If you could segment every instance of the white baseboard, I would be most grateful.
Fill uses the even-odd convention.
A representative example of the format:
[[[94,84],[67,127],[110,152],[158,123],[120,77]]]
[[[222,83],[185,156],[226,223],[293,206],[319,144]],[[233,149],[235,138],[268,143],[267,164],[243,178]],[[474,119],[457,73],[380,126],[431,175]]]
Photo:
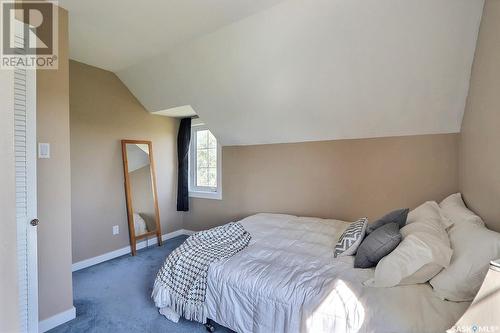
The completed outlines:
[[[73,307],[67,310],[57,314],[53,316],[39,322],[39,332],[42,333],[46,332],[51,329],[56,327],[73,319],[76,318],[76,310],[74,306]]]
[[[128,246],[123,248],[103,254],[98,256],[74,263],[72,266],[72,270],[73,272],[98,264],[118,257],[131,253],[130,246]],[[192,230],[181,229],[173,232],[161,235],[163,241],[182,235],[190,235],[194,233]],[[149,240],[145,240],[137,243],[137,248],[138,250],[157,243],[156,237]]]

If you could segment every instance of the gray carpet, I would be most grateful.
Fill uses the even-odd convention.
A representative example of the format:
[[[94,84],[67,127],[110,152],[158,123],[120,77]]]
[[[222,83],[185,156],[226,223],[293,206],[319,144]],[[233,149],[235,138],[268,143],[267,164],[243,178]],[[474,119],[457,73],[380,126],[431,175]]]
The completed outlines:
[[[165,242],[162,247],[155,246],[139,251],[136,257],[128,255],[94,266],[73,273],[74,304],[76,308],[77,316],[74,320],[57,327],[49,332],[55,333],[70,332],[131,332],[138,333],[142,332],[153,333],[157,332],[184,333],[206,332],[204,325],[182,319],[177,323],[170,322],[164,316],[160,315],[150,296],[155,276],[168,254],[185,240],[186,236],[179,236]],[[216,324],[216,333],[229,333],[233,331]]]

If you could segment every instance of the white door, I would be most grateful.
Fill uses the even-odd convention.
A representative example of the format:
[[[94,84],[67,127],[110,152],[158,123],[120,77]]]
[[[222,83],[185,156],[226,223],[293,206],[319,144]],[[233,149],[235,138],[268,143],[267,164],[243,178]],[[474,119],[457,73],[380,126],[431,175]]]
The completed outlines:
[[[18,67],[14,71],[14,128],[16,187],[16,211],[19,298],[20,328],[21,332],[38,333],[38,285],[37,262],[37,229],[36,168],[36,70]],[[15,29],[16,33],[15,44],[21,54],[25,51],[22,35],[22,24],[18,24]]]

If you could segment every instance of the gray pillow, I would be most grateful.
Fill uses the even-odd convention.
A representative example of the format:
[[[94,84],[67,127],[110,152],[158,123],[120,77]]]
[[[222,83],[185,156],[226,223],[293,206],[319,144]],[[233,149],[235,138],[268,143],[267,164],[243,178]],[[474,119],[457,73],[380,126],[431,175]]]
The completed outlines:
[[[368,225],[366,229],[366,234],[369,234],[378,228],[386,224],[391,223],[397,223],[400,228],[404,227],[406,223],[409,210],[408,208],[402,209],[395,210],[387,214],[380,218],[376,221]]]
[[[354,268],[368,268],[376,266],[379,261],[394,250],[402,240],[402,236],[399,230],[399,225],[396,223],[388,223],[377,229],[365,238],[360,245],[357,250],[354,263]]]

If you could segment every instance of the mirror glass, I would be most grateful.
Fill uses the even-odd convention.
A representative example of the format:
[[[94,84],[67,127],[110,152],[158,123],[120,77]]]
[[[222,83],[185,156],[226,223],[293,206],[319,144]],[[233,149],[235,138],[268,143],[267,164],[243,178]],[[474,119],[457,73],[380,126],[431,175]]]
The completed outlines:
[[[136,237],[147,233],[156,231],[156,217],[152,177],[151,159],[148,144],[135,144],[127,143],[126,148],[128,167],[129,185],[131,204],[133,216],[134,229]]]

